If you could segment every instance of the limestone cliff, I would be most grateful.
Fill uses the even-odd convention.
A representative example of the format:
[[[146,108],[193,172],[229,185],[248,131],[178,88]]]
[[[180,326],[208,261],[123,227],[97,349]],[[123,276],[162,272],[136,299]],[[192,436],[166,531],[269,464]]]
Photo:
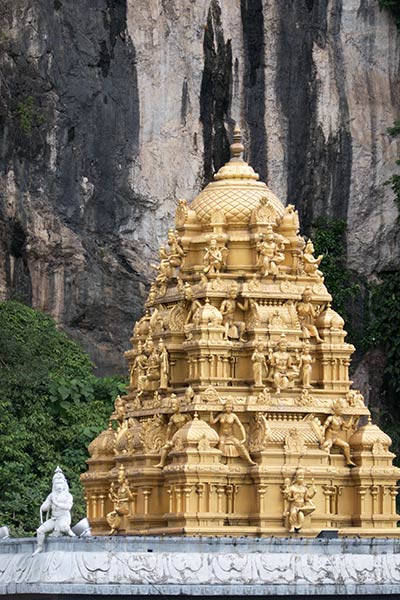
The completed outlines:
[[[349,267],[368,275],[399,265],[397,210],[391,191],[384,183],[393,171],[398,148],[385,132],[398,115],[400,83],[398,34],[389,14],[380,11],[377,0],[91,0],[83,3],[64,0],[3,0],[0,9],[0,138],[1,166],[0,189],[0,297],[18,296],[49,313],[87,349],[102,372],[113,372],[122,362],[122,350],[134,320],[140,315],[146,282],[151,276],[150,259],[171,222],[178,197],[192,199],[226,159],[234,119],[243,125],[248,160],[279,196],[298,206],[303,224],[322,214],[347,219],[349,234],[347,244]]]

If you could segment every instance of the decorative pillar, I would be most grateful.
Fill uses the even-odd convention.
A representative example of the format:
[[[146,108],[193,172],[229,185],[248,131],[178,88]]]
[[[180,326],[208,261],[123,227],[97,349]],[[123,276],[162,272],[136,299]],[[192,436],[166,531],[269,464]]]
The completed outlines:
[[[96,517],[97,519],[97,494],[95,493],[94,492],[91,496],[90,500],[91,502],[91,518],[95,519]]]
[[[99,517],[102,518],[105,516],[104,511],[105,504],[105,500],[106,496],[102,494],[99,494],[98,498],[99,500]]]
[[[195,489],[197,496],[197,512],[202,512],[202,500],[204,492],[204,484],[198,483],[197,483],[195,487]]]
[[[267,489],[268,486],[264,484],[261,484],[257,486],[257,490],[259,501],[258,499],[259,512],[260,514],[264,514],[266,512],[264,504],[265,502],[265,496]]]
[[[142,488],[142,492],[144,500],[144,515],[147,515],[149,512],[149,497],[151,493],[152,489],[149,487],[147,488]]]

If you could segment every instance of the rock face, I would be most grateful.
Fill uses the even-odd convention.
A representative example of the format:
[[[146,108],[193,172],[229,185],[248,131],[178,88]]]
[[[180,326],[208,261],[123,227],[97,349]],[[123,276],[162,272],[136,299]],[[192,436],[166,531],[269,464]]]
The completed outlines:
[[[3,0],[0,10],[0,64],[1,76],[0,121],[1,196],[0,215],[0,297],[16,296],[49,313],[87,349],[103,374],[122,367],[122,353],[129,329],[141,313],[146,283],[153,276],[149,263],[172,220],[178,198],[192,199],[227,159],[234,119],[240,122],[244,133],[248,159],[273,191],[298,207],[302,222],[309,225],[318,214],[347,219],[350,234],[347,244],[349,266],[366,276],[399,265],[397,210],[390,189],[383,184],[393,172],[398,149],[386,132],[398,114],[400,56],[396,28],[389,15],[380,11],[377,0],[238,0],[232,3],[213,0],[97,0],[87,3],[58,0]]]

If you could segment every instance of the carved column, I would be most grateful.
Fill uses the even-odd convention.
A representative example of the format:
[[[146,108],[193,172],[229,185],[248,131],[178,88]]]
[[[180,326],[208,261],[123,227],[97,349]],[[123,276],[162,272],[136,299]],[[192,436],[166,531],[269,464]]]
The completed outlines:
[[[222,501],[223,495],[225,491],[225,485],[221,484],[216,484],[215,488],[217,495],[217,512],[220,513],[225,512],[222,508]]]
[[[182,490],[180,485],[175,485],[175,489],[176,507],[176,512],[178,513],[182,512]]]
[[[192,485],[186,485],[182,486],[182,491],[184,495],[184,503],[183,512],[190,512],[190,497],[192,489]]]
[[[396,499],[398,492],[399,486],[390,486],[391,506],[391,515],[396,514]]]
[[[197,496],[197,512],[202,512],[202,502],[204,491],[204,484],[198,483],[197,483],[195,487],[196,492]]]
[[[93,519],[97,518],[97,494],[95,493],[93,493],[90,498],[91,508],[91,516]]]
[[[326,515],[330,516],[332,513],[332,499],[335,493],[335,487],[331,485],[327,484],[323,486],[323,492],[325,500],[325,511]]]
[[[227,484],[226,486],[225,484],[225,492],[227,500],[227,513],[231,515],[234,511],[233,502],[233,497],[234,491],[233,487],[235,487],[231,484]]]
[[[168,512],[171,513],[173,512],[173,491],[174,493],[173,486],[171,485],[167,487],[166,490],[168,497]]]
[[[367,486],[359,486],[358,491],[359,496],[360,500],[360,516],[363,516],[365,509],[365,498],[367,491]]]
[[[149,487],[145,488],[142,488],[142,492],[144,500],[144,515],[147,515],[149,512],[149,497],[151,493],[152,489]]]
[[[261,484],[257,486],[258,500],[259,513],[264,515],[266,511],[265,506],[265,496],[267,489],[268,486],[264,484]]]
[[[105,500],[106,496],[102,494],[99,494],[98,498],[99,502],[99,517],[102,518],[105,516],[105,510],[104,512],[105,504]]]
[[[370,488],[370,492],[372,499],[372,516],[373,516],[379,512],[378,504],[378,500],[379,486],[373,484]]]
[[[134,489],[130,492],[132,493],[131,508],[130,514],[133,515],[135,515],[137,511],[137,490]]]

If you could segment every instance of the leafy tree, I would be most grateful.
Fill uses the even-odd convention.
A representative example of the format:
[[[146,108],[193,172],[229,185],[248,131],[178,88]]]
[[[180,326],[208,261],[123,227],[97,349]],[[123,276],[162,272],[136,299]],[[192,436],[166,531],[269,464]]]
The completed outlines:
[[[59,464],[63,469],[69,481],[74,500],[74,518],[75,522],[86,515],[79,475],[84,470],[88,444],[105,426],[112,409],[113,398],[125,388],[122,377],[97,379],[92,372],[92,365],[86,353],[64,333],[59,331],[51,318],[18,302],[10,301],[0,303],[0,447],[1,451],[0,474],[0,522],[9,525],[13,533],[19,535],[32,534],[38,525],[38,509],[45,496],[51,491],[52,475],[55,467]]]

